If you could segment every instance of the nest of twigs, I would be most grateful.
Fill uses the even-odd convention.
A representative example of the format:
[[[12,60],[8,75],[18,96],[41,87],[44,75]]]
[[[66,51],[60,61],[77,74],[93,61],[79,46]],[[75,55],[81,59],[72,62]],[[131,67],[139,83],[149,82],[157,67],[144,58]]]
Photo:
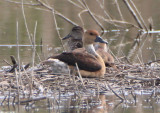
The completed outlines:
[[[69,74],[67,73],[69,72],[63,73],[54,73],[53,70],[54,67],[40,65],[36,67],[29,67],[26,69],[19,69],[15,68],[13,72],[13,67],[12,65],[11,69],[1,71],[0,76],[1,74],[0,81],[0,95],[3,96],[8,96],[12,97],[14,101],[13,103],[17,103],[19,102],[18,98],[20,97],[27,98],[33,96],[43,95],[46,98],[47,95],[59,95],[69,93],[74,93],[87,95],[89,94],[93,95],[94,94],[105,94],[111,92],[115,94],[117,96],[122,100],[124,99],[120,96],[119,95],[119,90],[130,91],[146,89],[150,89],[154,87],[158,87],[160,83],[159,74],[160,70],[160,66],[156,63],[152,63],[143,65],[139,64],[132,64],[120,63],[116,65],[118,69],[118,70],[113,69],[111,68],[107,68],[106,75],[102,78],[82,78],[78,76],[73,76]],[[23,103],[25,101],[19,101]],[[12,69],[12,72],[9,71]]]

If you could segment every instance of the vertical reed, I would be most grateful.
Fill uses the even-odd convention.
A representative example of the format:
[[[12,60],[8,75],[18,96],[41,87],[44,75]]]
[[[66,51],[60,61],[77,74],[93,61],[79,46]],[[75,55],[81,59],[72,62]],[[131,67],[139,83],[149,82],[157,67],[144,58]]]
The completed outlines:
[[[123,1],[126,5],[129,10],[133,16],[137,23],[140,28],[143,29],[147,30],[147,28],[145,24],[143,19],[138,10],[132,1],[131,0],[131,4],[127,1],[129,0],[123,0]],[[135,10],[133,8],[134,6]],[[132,3],[132,7],[131,5]],[[137,16],[137,14],[138,14],[138,15]]]
[[[18,104],[21,104],[19,103],[20,101],[20,91],[19,87],[20,87],[19,83],[20,75],[20,60],[19,47],[19,37],[18,33],[19,35],[18,30],[19,32],[18,26],[18,22],[17,20],[16,27],[16,36],[17,46],[17,50],[18,62],[18,66],[19,70],[18,68],[19,73],[17,73],[17,69],[15,69],[16,79],[17,86],[18,92],[17,91],[18,100]]]

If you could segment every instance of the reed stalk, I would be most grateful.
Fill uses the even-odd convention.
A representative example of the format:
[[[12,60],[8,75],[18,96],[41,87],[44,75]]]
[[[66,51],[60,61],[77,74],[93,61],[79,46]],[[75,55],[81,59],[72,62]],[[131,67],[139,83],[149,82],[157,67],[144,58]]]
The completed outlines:
[[[107,85],[108,87],[115,95],[116,96],[123,102],[124,100],[121,96],[117,94],[109,84]]]
[[[56,19],[55,12],[54,8],[52,8],[52,12],[53,16],[56,29],[58,36],[58,37],[60,41],[64,51],[66,51],[64,45],[62,41],[62,39],[59,32],[58,27],[57,20]]]
[[[122,14],[120,7],[118,3],[118,0],[115,0],[116,6],[117,8],[122,21],[124,21],[125,20]]]
[[[85,87],[84,84],[82,77],[80,73],[79,68],[77,63],[74,64],[76,64],[76,68],[81,82],[82,82],[83,87]]]
[[[20,93],[19,86],[20,88],[19,80],[21,75],[20,74],[20,60],[19,47],[19,34],[18,36],[19,32],[19,28],[18,25],[19,27],[18,22],[17,20],[16,27],[16,35],[17,47],[17,51],[18,63],[18,67],[19,69],[17,74],[17,70],[15,67],[16,81],[18,90],[17,94],[18,98],[18,102],[20,105],[19,101],[20,103]]]
[[[129,0],[123,0],[123,1],[129,10],[132,15],[136,21],[138,25],[141,29],[144,29],[144,27],[141,21],[132,7],[128,1]]]
[[[132,0],[130,0],[130,2],[134,8],[138,15],[140,19],[141,20],[144,27],[147,32],[148,30],[148,29],[144,20],[142,16],[138,10],[136,6]]]
[[[104,28],[102,25],[93,14],[89,8],[86,2],[84,1],[86,0],[82,0],[83,3],[85,7],[88,11],[89,14],[96,23],[101,29],[103,31],[101,35],[103,35],[105,29]]]

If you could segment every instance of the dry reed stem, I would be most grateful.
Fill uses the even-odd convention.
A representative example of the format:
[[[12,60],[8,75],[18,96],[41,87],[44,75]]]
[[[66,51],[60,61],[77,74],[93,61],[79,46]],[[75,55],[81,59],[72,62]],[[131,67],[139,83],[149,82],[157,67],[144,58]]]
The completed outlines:
[[[83,6],[81,6],[71,0],[66,0],[75,6],[81,9],[84,9]]]
[[[33,47],[32,51],[34,52],[34,58],[36,53],[36,55],[37,55],[40,62],[41,62],[41,59],[36,49],[36,37],[37,25],[37,21],[35,22],[34,35],[32,41],[32,49]]]
[[[76,0],[82,5],[83,9],[85,9],[85,5],[83,4],[82,0]]]
[[[129,0],[123,0],[123,1],[126,5],[132,15],[136,21],[138,25],[141,29],[145,29],[144,28],[143,24],[142,24],[140,19],[138,17],[136,13],[128,1]]]
[[[63,15],[57,11],[55,10],[51,7],[40,0],[36,0],[39,4],[40,2],[40,5],[46,8],[51,11],[52,11],[53,14],[53,11],[55,15],[56,14],[64,19],[68,22],[72,24],[77,26],[77,24],[72,21],[71,20],[67,18]]]
[[[60,41],[64,51],[66,51],[66,50],[62,41],[62,39],[59,32],[58,27],[57,21],[55,15],[55,11],[53,7],[52,12],[53,16],[56,29],[58,36],[58,37]]]
[[[159,79],[157,78],[146,78],[140,77],[136,77],[130,73],[127,73],[129,74],[124,77],[127,79],[137,80],[146,81],[153,82],[154,81]]]
[[[97,1],[98,4],[99,2],[100,7],[104,12],[105,16],[108,16],[106,17],[110,19],[108,20],[112,20],[112,18],[109,14],[104,8],[106,7],[104,7],[104,3],[103,2],[103,6],[99,0],[95,0]]]
[[[130,27],[127,27],[128,28],[134,27],[138,29],[141,29],[139,27],[129,22],[126,22],[127,21],[113,20],[113,19],[111,20],[110,19],[107,19],[101,16],[95,15],[97,17],[100,19],[109,23],[114,23],[114,25],[116,25],[116,27],[121,27],[122,28],[122,26],[118,25],[117,24],[125,24],[125,25],[130,25]],[[117,24],[115,24],[116,22]]]
[[[79,19],[80,18],[83,28],[84,28],[84,22],[81,16],[81,15],[87,11],[89,11],[85,9],[83,10],[79,13],[78,14]]]
[[[105,8],[104,5],[104,0],[103,2],[103,6],[99,0],[95,0],[99,3],[101,9],[102,9],[105,15],[108,19],[105,19],[108,21],[105,21],[115,26],[116,27],[120,27],[121,29],[121,26],[117,25],[113,20],[111,16],[109,14],[104,8]],[[102,17],[94,14],[96,17],[100,18]],[[103,16],[103,18],[104,18],[104,17]]]
[[[89,8],[86,2],[84,1],[86,0],[82,0],[83,3],[85,7],[88,11],[88,12],[92,18],[101,29],[103,31],[102,34],[103,35],[105,29],[104,28],[102,25],[93,14]]]
[[[32,93],[33,87],[33,85],[32,84],[34,80],[33,81],[34,75],[34,70],[33,70],[35,66],[34,63],[35,65],[35,54],[36,50],[35,43],[36,38],[37,24],[37,20],[35,23],[34,31],[34,35],[32,41],[32,45],[33,43],[32,48],[32,68],[33,68],[31,72],[31,76],[30,89],[30,93],[32,97],[33,91]]]
[[[29,103],[30,102],[42,100],[47,99],[47,97],[37,97],[39,98],[34,98],[25,100],[21,100],[19,103],[22,104]],[[15,104],[19,104],[17,103],[19,102],[15,102]]]
[[[135,102],[136,105],[136,99],[137,101],[136,94],[133,93],[133,86],[132,89],[131,94]]]
[[[27,32],[28,37],[31,45],[32,45],[32,49],[34,52],[33,48],[34,49],[33,47],[34,45],[32,40],[31,37],[28,26],[25,14],[24,9],[24,0],[21,0],[21,3],[22,13],[25,25]],[[32,82],[31,82],[30,87],[31,87],[30,89],[30,93],[32,96]],[[31,81],[33,80],[32,75],[31,76]],[[33,65],[33,64],[32,63],[32,65]]]
[[[115,0],[116,5],[120,16],[122,21],[124,21],[124,19],[121,11],[119,5],[118,0]]]
[[[20,103],[19,104],[20,101],[20,93],[19,86],[20,88],[19,81],[19,77],[17,73],[17,69],[15,69],[15,73],[17,86],[18,87],[17,90],[18,102],[19,105]]]
[[[19,34],[18,30],[19,32],[19,28],[18,25],[19,27],[18,22],[17,20],[16,27],[16,36],[17,46],[17,50],[18,62],[18,66],[19,70],[18,71],[19,73],[17,74],[17,69],[15,68],[16,79],[17,83],[18,91],[18,103],[20,99],[20,93],[19,86],[20,88],[19,80],[21,76],[20,74],[20,60],[19,47],[19,35],[17,34]]]
[[[20,65],[21,67],[20,62],[20,55],[19,42],[19,34],[18,36],[19,32],[19,28],[18,25],[19,27],[18,22],[17,20],[16,27],[16,39],[17,47],[17,51],[18,63],[19,73],[20,75]]]
[[[88,6],[84,0],[80,1],[80,0],[77,1],[81,4],[81,6],[78,4],[70,0],[67,1],[69,2],[77,7],[88,11],[90,15],[97,24],[102,30],[103,31],[104,31],[104,27],[101,24],[96,18],[97,17],[102,19],[102,18],[90,11]],[[128,22],[124,22],[116,20],[113,20],[106,11],[105,9],[104,11],[104,5],[102,5],[99,0],[95,0],[100,4],[101,9],[103,10],[105,14],[109,19],[105,19],[105,21],[114,25],[114,26],[122,28],[122,27],[116,24],[117,23],[132,25],[133,27],[140,28]],[[52,11],[52,7],[51,7],[40,0],[35,0],[39,3],[37,4],[27,3],[23,3],[24,5],[33,6],[34,6],[35,9],[39,10],[48,11]],[[77,26],[77,24],[70,20],[70,19],[66,17],[62,14],[54,9],[55,16],[56,15],[60,17],[71,24],[75,26]],[[22,4],[21,2],[17,2],[10,0],[5,0],[5,1],[17,4]],[[80,19],[84,27],[84,24],[80,16]],[[36,8],[40,6],[43,8]],[[81,11],[80,13],[81,15],[83,11]],[[45,10],[46,8],[48,10]],[[103,3],[104,4],[104,0]],[[43,9],[44,7],[45,9]]]
[[[4,62],[10,66],[12,66],[7,60],[3,59]]]
[[[53,16],[56,29],[57,33],[59,38],[64,51],[66,51],[63,44],[60,34],[58,28],[57,21],[55,16],[56,12],[54,8],[52,7],[51,7],[40,0],[35,0],[38,2],[43,6],[47,8],[52,11]]]
[[[77,70],[80,80],[82,83],[83,87],[85,87],[84,84],[82,77],[80,73],[79,68],[76,62],[76,66]]]
[[[41,1],[37,0],[38,4],[24,3],[23,4],[26,5],[30,6],[34,6],[35,9],[40,10],[47,11],[52,11],[51,8],[46,5],[44,5]],[[64,16],[64,15],[59,12],[55,10],[55,14],[68,22],[73,25],[77,26],[79,24],[77,24],[68,18]],[[4,0],[11,3],[20,4],[21,4],[23,3],[21,2],[17,2],[10,0]],[[41,8],[35,8],[35,6],[39,6],[37,7],[41,6],[45,9],[43,9]],[[44,10],[46,9],[47,10]]]
[[[144,27],[147,32],[148,30],[148,29],[142,16],[138,10],[136,6],[133,2],[132,0],[130,0],[130,1],[132,5],[135,9],[135,10],[140,18],[140,20],[141,20]]]
[[[127,98],[126,100],[125,92],[123,90],[124,86],[123,88],[121,87],[122,94],[125,104],[127,104]]]
[[[108,87],[115,95],[116,96],[123,102],[125,100],[120,96],[113,90],[109,84],[107,85]]]
[[[3,104],[7,98],[7,96],[5,96],[1,103],[1,107]]]
[[[30,34],[28,27],[28,26],[25,13],[24,10],[24,0],[21,0],[21,5],[22,13],[25,25],[27,32],[28,37],[31,44],[32,44],[32,42]]]

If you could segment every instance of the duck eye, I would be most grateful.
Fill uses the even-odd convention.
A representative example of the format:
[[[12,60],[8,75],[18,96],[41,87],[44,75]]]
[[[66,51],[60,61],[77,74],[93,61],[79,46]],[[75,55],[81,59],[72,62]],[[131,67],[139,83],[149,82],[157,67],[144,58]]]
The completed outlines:
[[[90,35],[95,35],[92,33],[90,33]]]

